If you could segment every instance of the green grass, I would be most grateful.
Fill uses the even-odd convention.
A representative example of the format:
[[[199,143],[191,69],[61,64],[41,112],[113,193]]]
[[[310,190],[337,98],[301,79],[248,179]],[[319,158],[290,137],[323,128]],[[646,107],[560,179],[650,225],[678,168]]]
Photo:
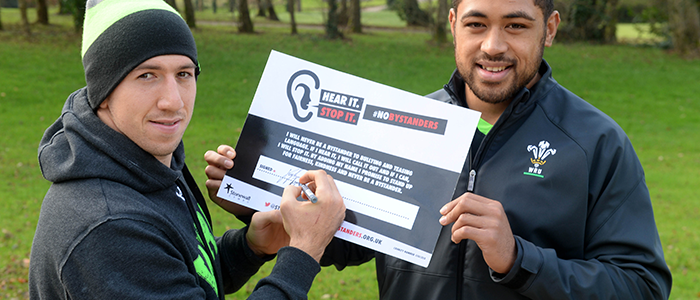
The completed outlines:
[[[623,24],[618,24],[616,33],[617,41],[621,43],[636,44],[657,44],[663,42],[664,38],[657,35],[651,33],[649,24],[643,23],[625,23]]]
[[[682,60],[654,48],[623,46],[555,45],[544,52],[554,71],[554,77],[565,86],[612,116],[628,133],[645,168],[665,255],[674,277],[671,299],[700,299],[700,232],[700,205],[696,193],[700,180],[700,106],[697,96],[700,92],[700,61]],[[298,37],[288,36],[288,28],[267,27],[252,35],[237,34],[235,27],[201,24],[195,33],[203,72],[200,78],[194,119],[185,136],[188,163],[203,187],[203,153],[223,143],[235,143],[269,53],[273,49],[352,74],[419,94],[425,94],[440,88],[448,78],[454,66],[453,50],[448,47],[441,49],[430,46],[427,33],[395,32],[376,32],[351,36],[345,41],[326,41],[318,29],[303,29]],[[2,9],[2,18],[6,31],[0,34],[0,187],[0,299],[26,298],[27,261],[42,199],[49,185],[41,176],[36,158],[36,152],[42,132],[57,118],[67,95],[85,84],[79,51],[80,37],[73,34],[69,17],[51,15],[52,26],[33,26],[34,36],[29,39],[17,36],[16,10]],[[340,271],[326,267],[317,278],[310,294],[309,299],[377,299],[377,291],[373,263]],[[221,234],[226,228],[240,228],[240,223],[219,209],[212,207],[215,233]],[[227,299],[243,299],[253,288],[257,280],[270,272],[272,264],[267,264],[243,289]]]

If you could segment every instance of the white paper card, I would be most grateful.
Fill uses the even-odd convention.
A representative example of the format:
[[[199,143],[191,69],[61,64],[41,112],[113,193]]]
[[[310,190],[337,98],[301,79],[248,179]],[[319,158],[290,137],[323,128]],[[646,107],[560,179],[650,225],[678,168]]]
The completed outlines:
[[[439,209],[451,200],[480,116],[478,112],[430,99],[272,51],[264,71],[236,147],[235,167],[228,171],[218,192],[218,197],[261,211],[278,209],[284,187],[295,182],[307,170],[323,169],[334,178],[347,208],[346,218],[335,237],[426,267],[429,263],[441,228]]]

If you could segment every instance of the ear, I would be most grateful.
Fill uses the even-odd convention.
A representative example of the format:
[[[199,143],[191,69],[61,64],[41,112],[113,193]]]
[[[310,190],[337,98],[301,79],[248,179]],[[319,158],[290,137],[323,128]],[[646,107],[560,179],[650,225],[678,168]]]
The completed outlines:
[[[547,47],[551,47],[552,45],[557,32],[558,26],[560,23],[560,16],[559,12],[555,10],[552,13],[549,17],[546,24],[546,29],[545,46]]]
[[[106,99],[102,101],[98,107],[98,109],[107,109],[109,106],[109,102],[110,98],[108,96]]]
[[[448,19],[450,24],[451,32],[454,38],[455,32],[455,27],[456,17],[456,13],[454,8],[451,8],[449,12],[449,14]]]
[[[115,124],[109,109],[110,97],[108,96],[97,108],[95,112],[99,119],[108,126],[118,132],[121,132],[117,127]]]

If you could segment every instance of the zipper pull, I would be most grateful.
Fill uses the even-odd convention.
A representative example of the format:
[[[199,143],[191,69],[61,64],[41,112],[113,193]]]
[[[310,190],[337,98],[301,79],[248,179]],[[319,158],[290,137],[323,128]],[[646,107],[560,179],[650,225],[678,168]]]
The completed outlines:
[[[469,178],[468,183],[467,192],[473,192],[474,190],[474,184],[476,175],[476,171],[472,169],[469,174]]]

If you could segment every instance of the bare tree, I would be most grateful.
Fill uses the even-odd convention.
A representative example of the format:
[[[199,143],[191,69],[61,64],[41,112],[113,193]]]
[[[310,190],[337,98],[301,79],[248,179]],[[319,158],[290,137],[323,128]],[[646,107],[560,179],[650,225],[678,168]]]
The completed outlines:
[[[253,24],[250,18],[248,4],[247,0],[238,0],[239,17],[238,28],[239,32],[246,33],[253,33],[254,29]]]
[[[294,4],[295,0],[288,0],[288,10],[290,14],[291,33],[292,35],[296,35],[297,33],[297,25],[295,19]]]
[[[37,23],[45,25],[48,25],[49,23],[48,11],[47,4],[46,0],[36,0],[36,3]]]
[[[340,1],[340,5],[338,14],[338,25],[341,26],[346,26],[348,23],[349,16],[348,15],[348,9],[347,0],[338,0]]]
[[[439,45],[445,44],[447,41],[447,31],[446,26],[448,19],[449,9],[447,0],[438,0],[438,8],[436,21],[434,26],[433,40]]]
[[[328,11],[328,15],[325,28],[326,32],[326,37],[330,39],[337,39],[343,37],[338,29],[338,20],[337,11],[338,9],[337,4],[337,0],[328,0],[329,9]]]
[[[673,48],[682,56],[687,57],[695,57],[700,56],[700,15],[698,11],[698,6],[691,0],[668,0],[668,10],[669,28],[672,39]]]
[[[419,7],[418,0],[395,0],[401,5],[401,9],[398,11],[401,18],[406,21],[408,26],[417,26],[426,27],[430,25],[432,20],[430,15]]]
[[[257,0],[258,13],[257,14],[258,17],[267,17],[266,9],[267,9],[265,0]]]
[[[616,32],[618,0],[572,0],[568,7],[569,12],[566,20],[562,20],[565,25],[559,27],[557,37],[565,40],[580,41],[603,42],[614,42],[615,30]]]
[[[31,30],[27,15],[27,0],[19,0],[18,4],[20,12],[22,26],[24,31],[27,36],[31,36]]]
[[[177,11],[179,11],[178,7],[177,6],[177,1],[175,0],[165,0],[166,4],[167,3]]]
[[[235,11],[235,0],[229,0],[228,3],[229,8],[229,12],[232,13]]]
[[[360,0],[350,0],[350,12],[348,21],[348,25],[346,31],[354,33],[362,33],[361,14],[361,5]]]
[[[70,7],[69,0],[57,0],[59,8],[58,10],[58,14],[62,15],[71,13]]]
[[[69,5],[69,9],[73,17],[74,25],[74,29],[76,33],[80,33],[83,27],[85,13],[86,3],[87,0],[69,0],[65,3]]]
[[[607,22],[605,22],[605,26],[603,30],[603,42],[610,44],[617,42],[616,33],[618,19],[618,15],[617,11],[618,7],[618,0],[608,0],[605,7],[605,18]]]
[[[278,21],[280,20],[277,15],[274,9],[274,4],[273,6],[272,0],[262,0],[266,2],[266,6],[268,11],[268,19],[274,21]]]
[[[196,28],[195,9],[192,0],[184,0],[185,10],[185,18],[186,22],[190,28]]]

